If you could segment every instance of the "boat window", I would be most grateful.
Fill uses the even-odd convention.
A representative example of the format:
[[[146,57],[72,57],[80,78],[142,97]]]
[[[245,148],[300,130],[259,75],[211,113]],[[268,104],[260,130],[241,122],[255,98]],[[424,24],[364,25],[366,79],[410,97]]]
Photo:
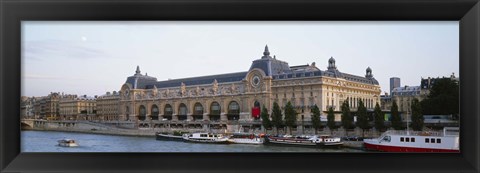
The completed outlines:
[[[209,137],[213,137],[213,135],[209,135]]]
[[[431,143],[435,143],[435,139],[433,138],[430,139]]]
[[[391,137],[390,136],[386,136],[381,140],[389,142],[391,141]]]
[[[401,137],[400,140],[402,142],[404,142],[404,137]]]
[[[207,134],[201,134],[200,137],[207,137]]]
[[[406,140],[405,138],[406,142],[410,142],[410,138],[406,138]]]
[[[437,143],[441,143],[441,139],[437,139]]]
[[[430,139],[429,141],[429,138],[425,138],[425,143],[429,143]]]
[[[411,142],[415,142],[415,138],[411,138]]]

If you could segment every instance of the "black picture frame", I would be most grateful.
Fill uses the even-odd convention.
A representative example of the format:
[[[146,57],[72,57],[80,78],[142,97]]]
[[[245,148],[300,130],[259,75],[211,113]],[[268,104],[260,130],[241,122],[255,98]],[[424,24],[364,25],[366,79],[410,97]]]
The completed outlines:
[[[0,112],[0,172],[7,172],[263,172],[429,172],[458,172],[467,173],[479,172],[479,138],[479,113],[480,22],[480,5],[478,0],[311,0],[154,0],[35,0],[0,0],[0,54]],[[438,153],[427,154],[403,153],[20,153],[20,79],[21,31],[20,24],[21,20],[72,20],[77,21],[92,20],[99,21],[122,20],[217,20],[273,20],[277,21],[286,20],[347,20],[402,21],[440,20],[460,21],[460,53],[461,121],[461,153],[442,154]]]

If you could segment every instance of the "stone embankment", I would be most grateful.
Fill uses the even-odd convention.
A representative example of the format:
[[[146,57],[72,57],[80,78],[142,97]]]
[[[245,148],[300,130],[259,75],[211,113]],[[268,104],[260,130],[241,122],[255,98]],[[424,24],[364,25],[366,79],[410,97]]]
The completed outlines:
[[[364,148],[364,142],[362,141],[344,141],[343,147],[348,148],[363,150]]]
[[[275,129],[270,130],[260,129],[249,129],[246,131],[237,125],[229,125],[225,128],[216,129],[206,126],[198,128],[178,128],[170,127],[172,128],[158,127],[137,127],[135,122],[118,122],[120,123],[110,122],[107,123],[103,122],[81,121],[70,121],[66,120],[58,121],[35,120],[32,128],[23,128],[26,130],[40,130],[57,131],[76,132],[100,134],[117,135],[142,136],[155,136],[155,132],[164,132],[171,133],[174,131],[191,132],[210,132],[215,133],[236,132],[240,131],[250,133],[282,134],[286,134],[287,131],[282,129],[275,130]],[[369,131],[363,132],[359,129],[352,130],[347,132],[341,128],[331,132],[327,127],[326,130],[318,131],[317,135],[329,135],[337,137],[350,136],[362,136],[370,138],[377,137],[382,133],[375,131]],[[290,134],[303,135],[301,134],[310,135],[314,135],[314,131],[310,131],[297,129]],[[360,145],[352,141],[353,143],[348,143],[349,146],[356,147]]]
[[[71,132],[87,133],[96,134],[117,135],[134,136],[155,136],[155,132],[166,132],[171,133],[174,131],[191,132],[189,133],[198,132],[204,132],[208,130],[202,129],[195,129],[173,128],[168,129],[166,128],[134,128],[134,125],[123,124],[119,125],[94,122],[86,121],[37,121],[32,128],[24,128],[24,130],[54,131]],[[224,133],[226,130],[219,130],[213,129],[209,132],[218,133]]]
[[[149,128],[147,129],[133,129],[119,128],[112,126],[105,125],[100,123],[96,123],[84,121],[80,122],[47,122],[35,125],[32,129],[33,130],[57,131],[70,132],[88,133],[95,134],[119,135],[136,136],[155,136],[155,132],[160,131],[158,130]]]

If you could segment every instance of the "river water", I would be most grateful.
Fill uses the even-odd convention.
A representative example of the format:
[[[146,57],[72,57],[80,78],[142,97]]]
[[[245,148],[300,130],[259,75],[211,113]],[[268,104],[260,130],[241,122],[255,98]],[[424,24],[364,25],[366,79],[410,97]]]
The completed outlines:
[[[122,136],[79,133],[48,131],[21,131],[21,151],[24,152],[365,152],[361,150],[343,148],[339,149],[300,147],[281,146],[261,145],[235,144],[212,144],[190,143],[179,141],[166,141],[156,140],[155,137],[144,137]],[[57,141],[65,138],[75,139],[80,146],[78,147],[59,147]]]

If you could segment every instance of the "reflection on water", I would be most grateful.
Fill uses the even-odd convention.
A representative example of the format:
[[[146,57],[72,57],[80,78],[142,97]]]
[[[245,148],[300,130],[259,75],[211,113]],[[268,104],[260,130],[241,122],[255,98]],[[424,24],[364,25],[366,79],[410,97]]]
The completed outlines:
[[[188,143],[180,141],[165,141],[155,140],[155,137],[143,137],[121,136],[90,134],[65,132],[43,131],[21,131],[21,151],[24,152],[364,152],[360,150],[348,149],[344,148],[340,149],[328,149],[304,147],[291,147],[281,146],[259,145],[237,144],[214,144]],[[80,146],[78,147],[59,147],[57,141],[65,138],[75,139]]]

